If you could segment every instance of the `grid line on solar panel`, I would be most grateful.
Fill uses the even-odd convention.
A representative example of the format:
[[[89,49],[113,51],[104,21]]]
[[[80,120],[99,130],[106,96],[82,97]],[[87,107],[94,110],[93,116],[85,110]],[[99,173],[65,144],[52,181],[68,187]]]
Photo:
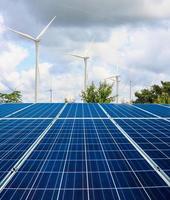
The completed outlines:
[[[123,151],[124,147],[120,141],[125,141],[131,145],[126,139],[109,120],[63,120],[59,119],[49,131],[19,171],[3,193],[2,200],[6,197],[11,197],[8,199],[14,199],[18,196],[22,199],[30,198],[35,199],[56,199],[60,192],[59,199],[87,199],[87,191],[88,193],[86,174],[88,171],[89,185],[89,191],[90,199],[96,199],[100,198],[105,199],[119,199],[115,189],[117,188],[121,200],[125,194],[131,199],[135,195],[140,194],[140,199],[150,199],[149,197],[154,195],[152,190],[156,189],[158,194],[164,191],[162,199],[165,199],[169,191],[165,184],[148,164],[133,147],[134,151],[133,153],[127,153],[125,148],[124,153]],[[116,187],[115,188],[112,182],[109,170],[107,166],[107,161],[116,182]],[[109,153],[106,149],[119,150],[118,145],[122,151],[117,154],[113,152]],[[87,153],[88,170],[85,166],[85,155]],[[61,182],[61,175],[63,175],[63,179],[59,193],[59,185]],[[141,168],[150,170],[146,171],[141,172],[137,170]],[[68,147],[70,136],[72,134],[70,149]],[[63,166],[67,159],[67,163],[63,174]],[[102,146],[107,159],[105,159],[101,146]],[[86,142],[84,139],[84,130],[85,132]],[[85,143],[87,147],[85,154]],[[137,159],[133,161],[132,156]],[[142,186],[139,182],[138,179],[141,180]],[[108,142],[112,140],[112,144]],[[71,160],[75,158],[75,162]],[[138,178],[134,176],[134,172]],[[116,158],[123,158],[120,160]],[[144,187],[146,191],[145,193],[143,187]]]
[[[26,108],[27,107],[31,105],[28,103],[20,103],[18,104],[2,104],[0,108],[0,118],[6,117],[6,116],[10,115],[15,112]]]
[[[87,187],[87,199],[90,200],[90,196],[89,187],[90,189],[89,183],[89,179],[88,175],[89,171],[88,167],[87,154],[87,144],[86,139],[85,128],[85,124],[83,119],[83,137],[84,135],[83,139],[84,145],[84,149],[85,153],[84,151],[85,166],[85,169],[86,173],[85,171],[86,175]],[[84,112],[83,115],[84,117]]]
[[[65,104],[63,103],[52,103],[48,104],[44,103],[38,103],[34,104],[30,107],[14,114],[9,116],[12,118],[12,117],[17,118],[37,118],[50,117],[54,118],[59,112],[63,106]]]
[[[124,104],[101,104],[101,105],[109,115],[113,118],[118,117],[122,118],[123,117],[141,117],[145,118],[152,117],[156,117],[150,113],[147,113],[134,107],[135,106]]]
[[[0,186],[0,190],[1,192],[4,188],[15,174],[20,168],[24,163],[29,156],[36,147],[40,141],[41,141],[48,131],[53,125],[55,123],[59,116],[62,112],[64,109],[66,105],[66,103],[61,109],[59,113],[58,114],[49,125],[45,128],[36,139],[31,145],[32,146],[29,146],[24,153],[17,162],[13,166],[9,172],[8,170],[8,172],[2,180],[1,179]]]
[[[136,104],[132,106],[136,106],[134,107],[138,108],[149,113],[151,113],[156,116],[160,118],[160,117],[164,117],[166,118],[170,117],[170,109],[168,107],[164,107],[160,105],[156,104]]]

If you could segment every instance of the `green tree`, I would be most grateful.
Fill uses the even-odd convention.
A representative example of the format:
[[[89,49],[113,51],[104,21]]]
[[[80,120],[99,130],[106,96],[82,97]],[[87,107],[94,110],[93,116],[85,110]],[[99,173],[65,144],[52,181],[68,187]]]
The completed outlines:
[[[13,92],[8,94],[2,93],[0,93],[0,102],[3,103],[15,103],[22,102],[22,96],[20,91],[13,91]]]
[[[114,99],[115,98],[111,96],[112,92],[112,85],[110,85],[105,82],[101,82],[99,83],[99,87],[95,86],[94,82],[93,81],[91,85],[87,87],[86,91],[82,91],[82,92],[81,96],[83,101],[89,103],[109,103],[113,101]]]
[[[161,85],[160,86],[158,85],[154,85],[149,88],[151,89],[143,89],[140,91],[135,93],[135,96],[138,98],[133,102],[136,103],[163,103],[167,104],[170,103],[170,82],[165,82],[161,81]]]

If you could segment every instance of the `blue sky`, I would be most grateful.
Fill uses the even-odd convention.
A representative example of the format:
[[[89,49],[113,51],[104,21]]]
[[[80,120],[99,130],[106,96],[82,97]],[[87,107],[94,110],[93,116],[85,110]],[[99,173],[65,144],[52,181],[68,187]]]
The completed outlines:
[[[167,0],[122,0],[118,1],[114,0],[89,0],[85,1],[79,0],[73,0],[71,4],[69,0],[53,0],[49,1],[45,0],[16,1],[2,0],[0,3],[0,67],[1,71],[0,84],[1,91],[9,91],[7,85],[11,88],[17,88],[23,92],[23,97],[25,102],[33,101],[34,93],[34,44],[19,37],[13,33],[9,32],[6,27],[10,27],[29,34],[36,36],[52,17],[56,15],[56,19],[42,39],[40,50],[40,70],[39,101],[49,102],[49,96],[48,90],[52,87],[54,91],[54,101],[63,101],[64,97],[77,99],[75,100],[80,102],[80,93],[83,87],[83,77],[84,73],[83,62],[68,55],[70,53],[86,54],[87,49],[90,57],[88,65],[88,82],[94,81],[97,83],[112,75],[119,73],[121,77],[120,88],[120,101],[128,101],[129,97],[129,81],[132,80],[133,92],[144,87],[148,87],[152,84],[158,83],[162,80],[166,81],[170,80],[170,8],[170,2]]]

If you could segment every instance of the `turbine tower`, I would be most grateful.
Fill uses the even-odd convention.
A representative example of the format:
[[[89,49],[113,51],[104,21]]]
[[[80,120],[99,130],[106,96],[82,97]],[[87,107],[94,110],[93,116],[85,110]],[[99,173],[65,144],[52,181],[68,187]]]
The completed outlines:
[[[132,81],[130,79],[130,83],[129,94],[129,102],[131,105],[132,101]]]
[[[50,103],[54,102],[53,101],[53,91],[51,87],[48,91],[50,94]]]
[[[35,44],[35,51],[36,55],[35,62],[35,103],[37,102],[38,96],[38,78],[39,62],[39,45],[42,37],[49,27],[52,22],[53,22],[56,17],[56,15],[47,25],[40,33],[37,37],[34,37],[28,34],[23,33],[12,29],[11,28],[7,28],[13,32],[18,34],[24,38],[28,39],[34,42]]]
[[[116,76],[112,76],[107,78],[105,78],[110,80],[114,82],[112,83],[116,82],[116,103],[120,102],[119,101],[119,85],[120,79],[119,81],[120,75],[114,75]]]
[[[70,55],[77,58],[83,59],[84,63],[84,68],[85,66],[84,71],[84,91],[86,91],[87,87],[87,62],[90,57],[86,56],[83,56],[71,54]]]

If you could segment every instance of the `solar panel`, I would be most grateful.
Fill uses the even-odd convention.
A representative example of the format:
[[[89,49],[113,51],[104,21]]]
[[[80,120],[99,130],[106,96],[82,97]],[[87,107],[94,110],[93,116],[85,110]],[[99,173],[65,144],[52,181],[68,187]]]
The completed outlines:
[[[164,106],[156,104],[138,104],[134,105],[142,109],[150,112],[161,117],[170,117],[170,111],[169,107]]]
[[[3,155],[5,155],[4,170],[0,169],[1,178],[0,179],[1,188],[0,199],[24,199],[55,199],[59,200],[72,199],[94,200],[101,199],[107,200],[114,199],[135,199],[158,199],[165,200],[170,198],[170,184],[169,180],[170,172],[170,163],[169,159],[170,153],[169,147],[170,143],[170,121],[139,109],[132,105],[81,104],[35,104],[10,116],[10,118],[0,119],[0,156],[3,162]],[[22,155],[26,155],[26,159],[19,165],[16,171],[11,171],[16,162],[20,163],[20,159]],[[4,176],[10,174],[9,172],[13,172],[8,181],[4,184]],[[27,157],[27,155],[30,145],[38,141]],[[39,136],[42,139],[38,140]]]
[[[144,111],[140,110],[137,108],[131,105],[123,104],[102,104],[102,106],[111,117],[116,118],[121,118],[128,117],[126,118],[133,117],[143,117],[141,118],[146,117],[146,118],[155,117],[151,114],[147,113]]]
[[[102,117],[106,117],[105,113],[104,113],[98,105],[99,104],[92,104],[94,103],[88,104],[79,103],[75,103],[73,104],[68,104],[61,115],[59,116],[62,118],[66,118],[64,117],[71,118],[82,118],[82,117],[86,118],[91,117],[93,118],[98,117],[98,118]]]
[[[21,111],[11,115],[10,118],[12,117],[13,118],[48,118],[46,117],[50,118],[54,118],[59,112],[63,106],[65,104],[59,103],[61,104],[57,103],[50,103],[52,104],[45,103],[47,104],[43,103],[36,103],[38,104],[33,104],[33,105]]]
[[[23,109],[32,104],[23,103],[25,104],[21,103],[23,104],[2,104],[0,107],[0,118],[3,117],[4,117],[11,114],[12,113]]]

